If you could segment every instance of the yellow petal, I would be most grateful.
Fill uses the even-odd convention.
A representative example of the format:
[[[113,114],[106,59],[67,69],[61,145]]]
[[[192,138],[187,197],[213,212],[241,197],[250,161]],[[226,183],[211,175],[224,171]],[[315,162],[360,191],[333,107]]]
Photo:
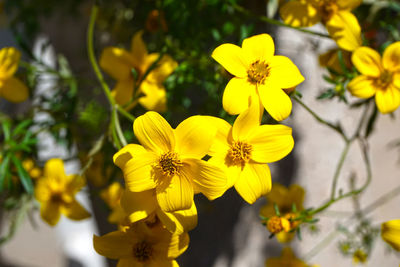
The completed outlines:
[[[196,158],[200,159],[204,157],[207,153],[217,132],[217,127],[211,127],[206,123],[209,121],[208,116],[198,116],[192,116],[186,119],[180,123],[174,131],[176,139],[176,150],[181,157]]]
[[[266,34],[260,34],[245,39],[243,40],[242,47],[243,51],[248,59],[249,62],[255,62],[256,60],[260,60],[269,61],[270,58],[274,55],[275,51],[274,41],[273,40],[270,35]]]
[[[150,81],[155,83],[162,84],[165,80],[167,77],[171,75],[178,65],[178,63],[172,59],[169,55],[163,55],[161,59],[158,61],[157,65],[149,74],[147,78]],[[156,58],[157,60],[159,56],[158,53]]]
[[[290,1],[282,6],[280,9],[280,14],[282,18],[285,23],[295,27],[309,27],[319,22],[321,18],[316,7],[309,3],[304,1]]]
[[[130,222],[133,223],[148,217],[152,213],[156,210],[157,204],[154,190],[149,190],[141,192],[131,192],[126,189],[122,195],[120,203],[125,212],[128,216]]]
[[[47,161],[44,168],[44,176],[47,177],[56,177],[65,176],[65,174],[63,162],[61,159],[57,158],[54,158]]]
[[[352,10],[359,6],[362,2],[362,0],[336,0],[336,2],[340,9],[343,9]]]
[[[2,97],[11,102],[16,103],[22,102],[26,100],[27,99],[29,95],[29,91],[25,84],[23,83],[18,79],[14,77],[11,77],[3,81],[0,81],[0,97]]]
[[[270,87],[263,85],[258,88],[259,95],[262,103],[267,112],[271,115],[271,117],[278,121],[281,121],[285,119],[290,115],[292,108],[292,103],[290,98],[282,89],[274,87]]]
[[[283,231],[279,233],[278,233],[275,235],[278,242],[283,243],[287,243],[291,241],[291,239],[292,241],[295,235],[295,232],[287,232]]]
[[[139,262],[132,257],[128,257],[130,258],[121,258],[118,262],[116,267],[143,267],[143,264],[140,262]]]
[[[151,260],[150,262],[146,263],[146,267],[179,267],[178,263],[174,260],[162,259],[158,259],[156,260]],[[143,265],[140,265],[140,267],[143,267]],[[134,267],[136,267],[135,265]]]
[[[239,179],[235,182],[235,189],[244,200],[250,204],[252,204],[260,197],[268,193],[271,189],[271,176],[270,171],[268,165],[264,164],[246,164],[240,175]]]
[[[378,52],[368,47],[360,47],[354,51],[351,58],[352,62],[359,72],[365,75],[373,77],[379,77],[381,73],[382,69],[381,62],[381,57]]]
[[[139,192],[149,190],[155,188],[156,185],[154,181],[153,175],[153,169],[152,164],[154,164],[157,159],[155,154],[151,153],[145,153],[141,154],[139,158],[133,158],[126,163],[122,170],[123,170],[125,181],[126,186],[130,191],[135,192]]]
[[[12,77],[16,71],[17,71],[19,62],[21,55],[19,51],[13,47],[5,47],[0,50],[0,78],[1,80],[5,80]]]
[[[216,166],[218,166],[225,172],[227,177],[226,190],[227,190],[233,186],[236,182],[240,175],[241,171],[241,166],[235,165],[227,165],[226,156],[228,150],[227,149],[223,155],[213,156],[210,160],[209,158],[208,162]]]
[[[53,226],[55,226],[58,222],[60,218],[61,213],[60,210],[60,206],[58,203],[54,203],[50,201],[46,202],[42,202],[40,208],[40,214],[42,219],[50,225]]]
[[[70,219],[75,220],[81,220],[89,218],[91,216],[89,212],[76,201],[74,200],[73,202],[68,204],[61,207],[61,213],[63,214]]]
[[[47,179],[42,178],[37,181],[35,188],[35,198],[40,202],[45,202],[49,200],[51,196],[51,191],[47,184]]]
[[[131,41],[131,53],[135,63],[138,65],[144,64],[143,63],[148,54],[146,46],[142,39],[143,31],[141,30],[134,34]]]
[[[192,178],[194,190],[203,194],[210,200],[213,200],[221,196],[226,190],[227,180],[226,173],[222,169],[215,165],[211,163],[198,159],[184,159],[183,163],[182,172],[187,176]]]
[[[351,80],[347,85],[349,90],[351,94],[357,97],[365,99],[374,96],[377,90],[376,86],[374,85],[376,80],[365,75],[360,75]]]
[[[383,54],[383,56],[382,63],[384,68],[391,71],[392,72],[399,71],[400,69],[400,41],[393,43],[386,48]]]
[[[232,130],[232,136],[235,141],[241,140],[246,140],[249,134],[259,126],[261,121],[262,113],[260,113],[260,102],[258,98],[252,98],[252,100],[249,108],[248,108],[237,117],[233,125]]]
[[[134,90],[134,86],[133,79],[129,78],[129,79],[122,80],[118,80],[116,84],[116,85],[111,92],[112,97],[115,99],[116,103],[120,105],[124,105],[128,104],[133,96]]]
[[[357,19],[351,12],[347,11],[339,11],[332,16],[326,23],[326,27],[331,37],[334,39],[338,46],[344,50],[353,51],[362,45],[361,34],[361,29]]]
[[[67,175],[65,181],[66,179],[66,187],[65,191],[71,194],[71,195],[75,195],[78,192],[86,185],[86,181],[85,178],[78,175],[72,174],[74,175]]]
[[[275,56],[271,58],[269,63],[270,71],[269,77],[266,81],[266,86],[275,86],[281,88],[290,88],[296,86],[305,80],[304,78],[295,64],[288,58],[284,56]]]
[[[99,63],[102,69],[106,72],[112,77],[116,80],[127,80],[132,77],[131,70],[134,66],[134,60],[131,54],[127,51],[121,48],[115,47],[106,47],[102,52]]]
[[[176,175],[172,177],[169,183],[166,182],[157,186],[156,190],[157,196],[157,201],[161,209],[166,212],[171,212],[188,209],[192,206],[194,193],[193,190],[193,186],[191,181],[191,177],[186,177],[182,171],[181,173],[182,175],[178,176]]]
[[[197,224],[197,211],[194,201],[190,209],[172,212],[164,212],[160,209],[157,210],[157,215],[160,220],[165,227],[169,231],[175,235],[179,235],[185,232],[187,232],[195,228]]]
[[[120,168],[123,169],[125,165],[131,158],[140,157],[140,154],[142,154],[146,153],[146,151],[143,146],[142,146],[135,144],[128,144],[117,152],[113,157],[113,160],[115,164],[116,165]]]
[[[379,90],[376,92],[375,99],[378,110],[383,114],[390,113],[396,110],[400,105],[400,90],[392,85],[388,86],[385,90]]]
[[[294,145],[294,141],[292,135],[292,129],[284,125],[261,125],[256,129],[249,138],[249,143],[252,145],[251,158],[253,160],[260,163],[267,163],[274,162],[281,159],[287,155],[292,151]]]
[[[150,111],[139,117],[134,121],[134,127],[133,127],[135,135],[141,144],[147,149],[157,153],[161,153],[166,152],[173,151],[175,147],[175,138],[173,130],[166,120],[162,116],[155,112]]]
[[[178,257],[188,248],[189,242],[189,235],[186,233],[184,233],[180,235],[173,235],[169,243],[168,250],[168,257],[169,259],[173,259]]]
[[[121,231],[115,231],[99,237],[95,235],[93,237],[93,244],[95,251],[99,254],[112,259],[128,258],[132,258],[133,244],[137,241],[131,237],[133,236]]]
[[[148,110],[152,111],[161,112],[165,112],[167,109],[167,98],[165,88],[162,86],[157,84],[151,83],[146,80],[141,84],[141,85],[140,89],[144,95],[145,96],[140,97],[138,101],[144,107]]]
[[[213,156],[219,154],[226,154],[226,153],[229,149],[228,139],[231,131],[232,127],[229,123],[222,119],[216,117],[206,116],[207,124],[211,126],[209,127],[214,127],[218,130],[217,131],[212,144],[208,152],[209,155]]]
[[[400,219],[395,219],[397,220],[391,220],[381,224],[381,236],[383,240],[392,246],[395,250],[400,251]]]
[[[247,68],[249,64],[249,60],[247,60],[243,51],[240,47],[232,44],[222,44],[215,49],[212,54],[212,57],[220,64],[229,72],[233,75],[237,77],[241,77],[242,78],[247,77]]]
[[[223,107],[225,111],[232,115],[235,115],[240,113],[247,109],[250,103],[250,96],[255,94],[255,89],[256,89],[255,85],[250,84],[247,80],[247,78],[232,78],[227,85],[224,91],[223,96],[222,103],[223,101]]]

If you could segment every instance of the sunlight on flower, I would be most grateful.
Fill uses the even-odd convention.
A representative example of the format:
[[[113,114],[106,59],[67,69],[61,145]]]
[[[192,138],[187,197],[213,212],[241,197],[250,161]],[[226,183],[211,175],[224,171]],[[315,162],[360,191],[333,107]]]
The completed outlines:
[[[386,242],[394,249],[398,251],[400,251],[400,219],[395,219],[397,220],[392,220],[382,223],[381,228],[381,235],[382,239]]]

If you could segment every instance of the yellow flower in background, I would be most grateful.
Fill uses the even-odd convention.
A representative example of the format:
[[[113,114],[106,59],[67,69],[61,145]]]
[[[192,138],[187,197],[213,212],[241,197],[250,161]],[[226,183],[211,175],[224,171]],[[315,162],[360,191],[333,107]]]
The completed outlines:
[[[330,35],[335,41],[340,48],[348,51],[352,51],[362,45],[361,34],[361,29],[357,19],[357,18],[350,12],[361,4],[362,0],[294,0],[283,5],[280,9],[280,15],[285,23],[295,27],[309,27],[321,21],[326,27]]]
[[[389,244],[393,248],[398,251],[400,251],[400,219],[394,219],[396,220],[392,220],[382,223],[381,228],[381,236],[383,240]]]
[[[268,193],[271,188],[271,176],[269,168],[267,164],[281,159],[291,152],[294,145],[291,128],[283,125],[260,125],[260,106],[258,101],[253,101],[248,109],[239,115],[232,126],[224,120],[217,118],[211,118],[209,124],[217,127],[218,131],[209,153],[211,157],[210,162],[218,166],[223,166],[226,170],[228,178],[227,188],[234,186],[236,190],[245,201],[251,204],[255,202],[258,198]]]
[[[382,57],[374,50],[368,47],[360,47],[352,54],[352,62],[357,69],[361,74],[349,82],[348,87],[351,94],[357,97],[366,99],[375,96],[375,101],[379,111],[384,114],[394,112],[400,105],[400,42],[395,42],[387,47],[384,52]]]
[[[42,170],[36,166],[33,160],[31,159],[26,159],[22,161],[22,165],[24,169],[28,172],[29,176],[33,179],[35,179],[39,178],[42,174]]]
[[[112,164],[108,165],[106,161],[105,162],[103,153],[98,153],[92,157],[92,161],[89,167],[90,168],[87,168],[85,172],[85,176],[89,182],[91,182],[94,186],[99,187],[106,185],[107,181],[109,180],[113,170],[113,166]],[[81,161],[83,165],[86,164],[90,157],[86,157],[82,156]]]
[[[303,261],[297,258],[290,247],[287,247],[283,248],[281,256],[278,258],[270,258],[266,261],[265,266],[268,267],[319,267],[316,265],[311,265],[313,266],[308,265]]]
[[[163,55],[153,70],[152,70],[144,77],[149,68],[156,62],[160,55],[157,53],[148,53],[146,46],[142,39],[143,32],[140,31],[133,36],[130,51],[116,47],[108,47],[103,50],[100,59],[100,65],[110,76],[114,78],[117,82],[112,92],[112,94],[118,104],[123,105],[127,105],[132,98],[137,98],[127,108],[132,108],[137,102],[147,109],[162,112],[166,111],[166,92],[163,83],[168,76],[175,70],[177,64],[169,55]],[[134,92],[134,88],[140,85],[138,92]],[[137,75],[135,80],[132,71],[136,71]]]
[[[9,101],[16,103],[25,101],[28,97],[28,88],[18,79],[13,76],[17,70],[21,55],[19,51],[12,47],[5,47],[0,50],[0,97],[4,98]]]
[[[56,225],[60,218],[61,214],[73,220],[82,220],[91,216],[75,199],[75,194],[80,191],[85,184],[85,182],[83,178],[77,175],[65,175],[63,161],[60,159],[51,159],[46,162],[44,169],[44,173],[42,177],[38,179],[35,189],[35,196],[40,204],[40,213],[43,220],[52,226]]]
[[[282,56],[274,56],[275,48],[274,43],[270,35],[266,34],[260,34],[244,40],[241,48],[232,44],[222,44],[213,51],[212,57],[235,77],[230,80],[225,89],[223,96],[223,108],[230,114],[237,114],[241,113],[248,108],[250,102],[250,98],[259,98],[267,111],[275,120],[280,121],[286,118],[290,115],[292,108],[292,103],[289,96],[282,89],[292,88],[301,83],[304,79],[298,69],[289,58]]]
[[[140,222],[134,224],[124,231],[115,231],[99,237],[95,235],[93,237],[93,246],[97,253],[109,258],[118,260],[117,267],[162,267],[166,266],[175,267],[179,266],[175,259],[187,249],[189,242],[189,237],[187,233],[180,235],[173,235],[163,228],[160,223],[149,226],[144,223]]]
[[[357,249],[353,254],[353,263],[355,264],[359,264],[359,263],[363,264],[367,262],[368,256],[368,255],[365,251],[361,249]]]
[[[125,213],[120,204],[120,200],[123,192],[124,190],[120,183],[118,182],[114,182],[106,188],[104,189],[100,192],[100,196],[107,204],[110,208],[111,212],[107,219],[109,223],[115,224],[119,224],[124,221],[125,217]]]
[[[319,55],[319,63],[321,67],[325,67],[329,68],[335,72],[339,74],[344,74],[344,72],[342,68],[339,60],[339,56],[338,54],[340,50],[340,49],[335,48],[337,49],[332,49],[323,54]],[[343,57],[344,64],[346,68],[351,69],[352,65],[351,58],[351,53],[347,51],[342,50],[341,52]],[[335,76],[334,73],[333,76]]]
[[[158,204],[164,212],[170,212],[190,209],[193,204],[193,194],[202,192],[208,199],[212,200],[222,195],[226,189],[226,175],[221,169],[205,161],[201,160],[207,153],[215,135],[215,131],[209,130],[205,116],[192,116],[180,123],[176,129],[172,129],[166,120],[156,112],[150,111],[134,120],[134,134],[142,145],[130,144],[126,146],[114,155],[114,163],[123,170],[127,190],[134,192],[140,192],[155,189]]]

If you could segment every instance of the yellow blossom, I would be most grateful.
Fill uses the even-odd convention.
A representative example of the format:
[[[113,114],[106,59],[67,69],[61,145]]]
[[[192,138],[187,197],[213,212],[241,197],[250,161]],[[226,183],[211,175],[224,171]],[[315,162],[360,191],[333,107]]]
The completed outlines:
[[[311,265],[313,266],[308,265],[303,261],[297,258],[290,247],[286,247],[284,248],[283,248],[281,256],[277,258],[270,258],[266,261],[265,266],[268,267],[281,267],[285,266],[289,267],[317,267],[317,265]]]
[[[354,251],[353,256],[353,263],[356,264],[361,263],[365,263],[367,262],[368,254],[366,254],[366,252],[360,249],[358,249]]]
[[[339,58],[339,49],[332,49],[321,55],[319,57],[319,62],[320,66],[329,68],[339,74],[343,74],[344,72],[340,63]],[[351,69],[352,65],[351,60],[351,53],[347,51],[342,50],[341,52],[343,57],[344,64],[346,68]]]
[[[330,35],[336,42],[340,48],[348,51],[352,51],[362,45],[361,34],[361,29],[357,19],[350,11],[361,4],[362,0],[295,0],[287,3],[280,8],[280,14],[285,23],[295,27],[309,27],[321,21],[326,27]]]
[[[18,79],[14,77],[14,75],[18,68],[19,61],[21,56],[20,52],[16,49],[12,47],[5,47],[0,50],[0,96],[11,102],[17,103],[25,101],[28,97],[28,88]]]
[[[33,160],[31,159],[24,159],[22,163],[23,168],[27,171],[29,175],[32,179],[36,179],[40,177],[42,174],[42,170],[36,166]]]
[[[218,166],[223,166],[226,170],[228,177],[228,188],[234,186],[236,190],[244,200],[251,204],[255,202],[258,198],[268,193],[271,188],[271,176],[269,168],[267,164],[281,159],[287,155],[293,149],[294,143],[291,128],[283,125],[260,125],[260,106],[258,101],[253,101],[248,109],[239,115],[232,126],[224,120],[216,118],[211,119],[209,125],[213,124],[217,127],[218,131],[209,153],[211,157],[209,161]]]
[[[166,92],[163,83],[168,76],[172,73],[178,64],[168,55],[163,55],[157,64],[158,65],[145,76],[149,69],[158,59],[160,55],[156,53],[149,54],[142,38],[143,31],[140,31],[132,37],[131,51],[116,47],[108,47],[103,50],[100,59],[100,65],[110,76],[114,78],[117,82],[112,92],[112,94],[118,104],[123,105],[131,104],[127,108],[132,108],[137,102],[147,109],[162,112],[166,111]],[[134,92],[134,88],[140,84],[138,91]],[[137,74],[136,79],[132,72],[134,70]],[[134,102],[130,103],[131,98],[134,98]]]
[[[91,216],[75,199],[75,194],[86,184],[83,178],[76,175],[66,175],[64,171],[63,161],[60,159],[50,159],[45,164],[43,177],[39,178],[35,190],[35,196],[40,204],[40,212],[42,219],[52,226],[56,225],[60,218],[61,213],[72,220],[82,220]]]
[[[94,235],[93,240],[93,246],[97,253],[109,258],[118,260],[117,267],[175,267],[179,266],[175,259],[187,249],[189,242],[189,237],[187,233],[180,235],[173,235],[163,228],[160,223],[149,226],[142,222],[131,225],[128,229],[121,231],[115,231],[99,237]]]
[[[382,223],[381,228],[381,235],[382,239],[394,248],[395,250],[400,251],[400,219],[394,219],[396,220],[392,220]]]
[[[172,129],[166,120],[156,112],[150,111],[134,120],[134,134],[142,145],[130,144],[126,146],[114,155],[114,163],[123,170],[126,186],[129,191],[138,192],[155,189],[157,202],[163,211],[168,212],[191,209],[193,202],[193,194],[202,192],[208,199],[212,200],[222,195],[226,189],[226,175],[220,168],[208,162],[201,160],[207,153],[215,135],[215,131],[210,130],[206,124],[205,116],[193,116],[180,123],[176,129]]]
[[[104,159],[104,155],[102,153],[98,153],[92,157],[92,161],[88,169],[86,170],[85,175],[85,176],[89,182],[90,181],[94,186],[99,187],[104,186],[107,182],[108,181],[113,170],[112,165],[107,165],[107,164]],[[89,158],[85,159],[82,156],[82,164],[86,164],[88,159]]]
[[[225,89],[223,96],[223,108],[230,114],[237,114],[241,113],[248,108],[249,104],[250,98],[260,99],[264,107],[267,111],[275,120],[280,121],[286,118],[290,115],[292,108],[292,103],[289,96],[285,93],[284,89],[295,87],[305,79],[290,59],[284,56],[274,55],[275,51],[274,43],[270,35],[266,34],[260,34],[244,40],[241,47],[231,44],[222,44],[213,51],[212,57],[235,77],[230,80]]]
[[[361,74],[349,82],[348,87],[349,90],[354,96],[366,99],[375,96],[375,101],[378,109],[382,114],[394,112],[400,105],[400,42],[395,42],[387,47],[384,52],[382,57],[374,50],[368,47],[360,47],[352,54],[352,62]]]
[[[125,213],[120,204],[120,200],[123,192],[124,190],[120,183],[118,182],[114,182],[106,188],[104,189],[100,192],[100,196],[107,204],[111,209],[111,212],[107,219],[110,223],[114,224],[118,224],[124,221],[125,217]]]

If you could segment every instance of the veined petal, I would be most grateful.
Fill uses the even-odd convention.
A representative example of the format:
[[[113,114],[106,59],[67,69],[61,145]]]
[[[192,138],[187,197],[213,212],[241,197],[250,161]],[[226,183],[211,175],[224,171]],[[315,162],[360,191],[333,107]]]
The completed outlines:
[[[65,174],[63,162],[61,159],[57,158],[52,158],[46,162],[44,169],[44,176],[47,177],[56,177],[65,176]]]
[[[208,152],[208,154],[212,156],[216,155],[221,154],[225,155],[226,153],[229,149],[229,145],[228,141],[232,127],[229,123],[222,119],[215,117],[207,116],[204,118],[208,121],[207,124],[216,128],[218,130],[217,131],[212,144]]]
[[[99,63],[101,68],[116,80],[126,80],[132,77],[131,70],[134,66],[134,61],[132,55],[127,51],[121,48],[115,47],[106,47],[101,54]]]
[[[351,94],[357,97],[365,99],[369,98],[375,95],[376,92],[378,88],[376,88],[375,83],[375,79],[369,77],[365,75],[359,75],[350,81],[347,86]]]
[[[179,235],[185,232],[187,232],[195,228],[198,222],[197,215],[197,210],[194,201],[193,201],[191,209],[177,211],[169,213],[170,212],[164,212],[160,209],[157,210],[157,215],[161,222],[167,229],[169,231],[175,235]]]
[[[214,156],[208,160],[208,162],[216,166],[218,166],[225,172],[227,177],[226,190],[227,190],[233,186],[236,182],[240,175],[241,171],[242,170],[240,166],[227,164],[226,157],[227,149],[226,151],[223,155],[223,157],[220,156],[222,155]]]
[[[250,96],[255,94],[255,89],[256,89],[255,85],[250,84],[247,80],[247,78],[237,78],[235,77],[230,80],[225,89],[223,95],[223,100],[222,98],[223,106],[224,110],[228,112],[229,114],[234,115],[238,114],[242,112],[248,108],[250,100]]]
[[[265,83],[267,87],[271,83],[280,88],[290,88],[296,86],[305,80],[304,78],[295,64],[288,58],[284,56],[275,56],[271,58],[269,64],[270,69],[270,73],[268,78]]]
[[[93,237],[93,246],[97,253],[111,259],[129,258],[133,258],[132,252],[133,250],[133,245],[136,241],[133,236],[121,231],[114,231],[99,237],[95,235]]]
[[[119,168],[123,169],[125,165],[129,160],[133,158],[140,157],[140,153],[141,154],[147,153],[144,147],[140,145],[134,144],[128,144],[118,151],[113,157],[114,164],[118,166]]]
[[[156,162],[157,158],[155,153],[147,153],[141,154],[140,158],[133,158],[128,161],[122,169],[124,174],[125,182],[126,186],[130,191],[135,192],[139,192],[148,190],[152,189],[156,187],[156,183],[154,182],[153,173],[153,168],[152,164]]]
[[[255,129],[252,133],[248,140],[252,147],[251,155],[251,159],[257,162],[262,163],[268,163],[276,161],[281,159],[287,155],[292,151],[294,145],[294,141],[292,135],[292,129],[284,125],[262,125]]]
[[[121,198],[120,203],[125,212],[128,216],[130,222],[133,223],[148,217],[152,213],[156,211],[157,204],[156,200],[155,191],[153,190],[149,190],[141,192],[132,192],[125,190]]]
[[[17,70],[21,54],[16,48],[12,47],[5,47],[0,50],[0,78],[1,80],[5,80],[11,78]]]
[[[395,250],[400,251],[400,219],[395,219],[397,220],[392,220],[382,223],[381,228],[381,233],[382,239],[392,246]]]
[[[203,194],[210,200],[213,200],[221,196],[226,190],[227,180],[226,173],[222,169],[217,166],[205,161],[198,159],[190,159],[186,158],[183,162],[182,172],[187,176],[192,178],[194,190]]]
[[[361,34],[361,28],[356,17],[349,11],[341,11],[337,12],[326,22],[326,27],[330,35],[335,41],[339,47],[345,50],[349,51],[353,51],[362,45]]]
[[[292,108],[292,103],[290,97],[280,88],[263,85],[258,87],[258,91],[260,96],[261,101],[266,110],[275,120],[280,121],[284,120],[290,115]]]
[[[244,200],[250,204],[252,204],[260,197],[268,193],[271,189],[271,176],[269,168],[267,164],[246,164],[240,175],[239,179],[235,182],[235,188],[236,190]]]
[[[16,103],[22,102],[26,100],[27,99],[29,95],[27,86],[18,79],[14,77],[11,77],[3,81],[0,81],[0,97],[2,97],[11,102]]]
[[[122,80],[118,80],[116,84],[116,85],[111,92],[112,97],[115,99],[116,103],[120,105],[124,105],[128,104],[133,96],[134,90],[134,84],[133,79],[129,78],[129,79]]]
[[[139,65],[143,64],[144,61],[148,54],[146,46],[142,38],[143,32],[142,30],[137,32],[136,32],[132,38],[131,43],[131,54],[136,64]]]
[[[70,219],[75,220],[81,220],[89,218],[91,216],[90,213],[75,200],[73,202],[63,206],[61,206],[61,213],[63,214]]]
[[[232,130],[232,136],[234,140],[246,140],[247,136],[255,129],[260,125],[262,114],[260,111],[260,100],[257,98],[252,98],[250,106],[237,117],[233,125]]]
[[[249,63],[244,54],[243,50],[238,46],[231,44],[222,44],[216,48],[213,52],[211,56],[229,72],[233,75],[237,77],[241,77],[242,78],[247,77],[247,70]]]
[[[60,206],[58,203],[50,202],[52,201],[48,201],[46,202],[42,202],[40,208],[40,214],[42,219],[49,224],[49,225],[54,226],[57,224],[60,218],[61,213],[60,210]]]
[[[381,73],[382,69],[381,62],[381,57],[378,52],[368,47],[360,47],[353,52],[351,60],[359,72],[365,75],[373,77],[379,77]]]
[[[192,206],[194,193],[193,190],[193,186],[191,181],[192,177],[187,177],[185,173],[181,171],[179,176],[176,175],[172,177],[169,183],[163,183],[157,186],[156,191],[157,197],[157,201],[161,209],[166,212],[172,212],[180,210],[184,210],[188,209]]]
[[[270,58],[274,55],[275,51],[274,41],[273,40],[270,35],[266,34],[260,34],[244,39],[242,45],[242,49],[249,61],[250,62],[255,62],[256,60],[260,60],[269,61]]]
[[[362,2],[362,0],[336,0],[337,5],[342,9],[352,10],[359,6]]]
[[[192,158],[196,158],[200,159],[206,155],[215,137],[217,131],[217,127],[211,127],[207,122],[209,121],[208,116],[202,116],[198,115],[196,116],[192,116],[186,119],[180,123],[174,131],[176,139],[176,149],[179,155],[183,157]]]
[[[400,70],[400,41],[393,43],[386,48],[383,54],[383,56],[382,63],[384,68],[393,72],[398,71]]]
[[[392,85],[388,86],[385,90],[379,90],[376,92],[375,99],[378,110],[383,114],[390,113],[396,110],[400,105],[400,90]]]
[[[152,111],[161,112],[165,112],[167,109],[167,98],[165,89],[162,85],[151,83],[146,80],[142,82],[140,89],[144,94],[144,96],[140,97],[138,101],[144,107],[148,110]]]
[[[310,3],[305,1],[290,1],[282,6],[280,9],[280,14],[282,18],[285,23],[295,27],[309,27],[319,22],[321,18],[318,12],[318,9]]]
[[[161,153],[166,152],[173,151],[175,147],[175,138],[173,130],[166,120],[162,116],[155,112],[150,111],[139,117],[134,121],[133,127],[135,135],[141,144],[147,149],[157,153]]]

